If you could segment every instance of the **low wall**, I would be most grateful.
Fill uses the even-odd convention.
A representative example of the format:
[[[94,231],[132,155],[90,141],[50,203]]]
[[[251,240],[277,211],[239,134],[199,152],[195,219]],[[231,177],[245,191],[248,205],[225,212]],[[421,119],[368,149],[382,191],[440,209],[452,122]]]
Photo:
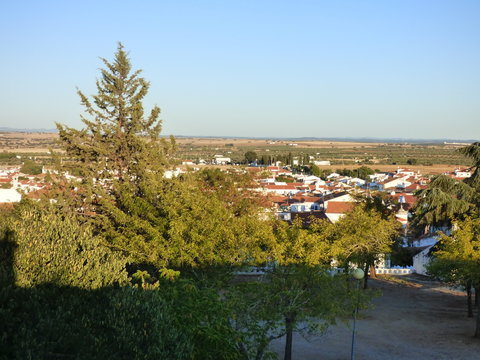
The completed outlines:
[[[375,271],[377,275],[381,274],[396,275],[406,275],[415,273],[415,270],[412,268],[376,268]]]
[[[415,268],[376,268],[375,271],[377,275],[387,274],[388,275],[406,275],[416,273]],[[241,271],[234,273],[237,275],[261,275],[265,274],[265,270],[268,268],[260,267],[249,267],[251,268],[246,268]],[[327,271],[332,275],[333,275],[345,272],[343,268],[332,268]]]

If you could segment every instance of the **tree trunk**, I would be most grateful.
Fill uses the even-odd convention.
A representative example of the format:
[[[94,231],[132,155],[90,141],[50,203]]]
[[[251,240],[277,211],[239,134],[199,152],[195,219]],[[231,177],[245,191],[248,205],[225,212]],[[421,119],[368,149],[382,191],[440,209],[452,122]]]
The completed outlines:
[[[370,264],[366,263],[364,269],[364,276],[363,289],[367,289],[368,287],[368,276],[369,278],[368,272]]]
[[[468,317],[473,317],[473,313],[472,294],[472,286],[470,281],[468,281],[466,285],[467,299],[467,305],[468,313]]]
[[[480,338],[480,311],[477,310],[476,323],[476,328],[474,337],[479,338]]]
[[[285,319],[286,335],[285,352],[284,356],[284,360],[291,360],[292,358],[293,333],[294,316],[287,316]]]
[[[377,278],[376,273],[375,267],[374,265],[370,265],[369,267],[370,271],[370,277],[375,279]]]
[[[479,305],[479,293],[480,289],[479,287],[475,287],[474,289],[475,291],[474,304],[478,309]]]

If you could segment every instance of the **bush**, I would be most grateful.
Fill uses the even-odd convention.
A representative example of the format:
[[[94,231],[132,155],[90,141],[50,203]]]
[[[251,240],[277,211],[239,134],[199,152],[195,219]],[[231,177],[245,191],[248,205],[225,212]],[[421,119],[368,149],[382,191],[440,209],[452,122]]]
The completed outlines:
[[[42,166],[37,164],[34,161],[28,160],[26,161],[25,161],[20,170],[20,172],[25,173],[23,174],[36,175],[42,173]]]

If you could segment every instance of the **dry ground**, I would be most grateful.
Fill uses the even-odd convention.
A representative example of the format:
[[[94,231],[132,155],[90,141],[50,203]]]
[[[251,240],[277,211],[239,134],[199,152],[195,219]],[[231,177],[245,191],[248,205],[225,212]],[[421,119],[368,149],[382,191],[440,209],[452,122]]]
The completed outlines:
[[[29,153],[48,153],[50,148],[56,148],[57,146],[58,134],[54,133],[44,133],[34,132],[30,133],[26,132],[0,132],[0,152]]]
[[[349,148],[365,146],[366,147],[383,145],[387,145],[387,143],[382,143],[378,142],[373,143],[357,142],[335,141],[326,141],[322,140],[308,141],[274,140],[260,139],[243,139],[221,138],[193,138],[177,138],[177,143],[184,145],[187,144],[191,144],[197,146],[209,146],[214,147],[216,146],[221,147],[228,143],[234,144],[234,146],[264,146],[269,145],[270,147],[281,146],[285,146],[289,144],[297,144],[297,146],[292,146],[292,149],[297,148]]]
[[[410,285],[399,284],[383,280],[372,281],[372,288],[381,289],[384,295],[374,300],[375,308],[361,313],[357,325],[355,360],[382,360],[386,359],[403,360],[480,359],[480,339],[473,339],[475,321],[466,316],[466,298],[463,292],[449,290],[434,282],[414,283]],[[295,335],[293,349],[293,359],[304,360],[335,360],[350,359],[351,329],[343,324],[329,329],[326,335],[314,338],[309,341]],[[284,339],[280,339],[273,346],[283,359]]]
[[[54,133],[32,133],[10,132],[0,132],[0,152],[11,152],[23,154],[27,153],[48,154],[51,147],[58,151],[58,134]],[[279,148],[283,149],[290,148],[287,145],[294,142],[287,140],[277,140],[273,141],[264,139],[243,139],[221,138],[182,138],[175,139],[180,147],[208,148],[213,151],[217,148],[225,150],[225,144],[233,144],[235,148],[250,147],[268,147],[272,149]],[[322,149],[337,149],[342,152],[348,152],[352,149],[365,148],[366,151],[369,148],[377,148],[382,145],[389,145],[386,143],[375,143],[336,141],[328,141],[316,140],[314,141],[296,141],[297,147],[291,147],[292,150],[313,148]],[[408,167],[416,171],[418,170],[424,174],[437,174],[447,171],[451,171],[457,166],[453,165],[435,164],[431,166],[414,165]],[[398,166],[394,165],[388,165],[372,164],[367,166],[385,171],[392,171],[396,170]],[[359,165],[337,165],[328,166],[320,166],[324,169],[335,170],[339,168],[356,169]],[[404,144],[403,147],[408,148],[414,145],[410,144]],[[428,146],[434,150],[435,146]],[[348,162],[352,159],[344,159]],[[455,147],[450,150],[453,152]],[[336,159],[337,162],[342,159]]]

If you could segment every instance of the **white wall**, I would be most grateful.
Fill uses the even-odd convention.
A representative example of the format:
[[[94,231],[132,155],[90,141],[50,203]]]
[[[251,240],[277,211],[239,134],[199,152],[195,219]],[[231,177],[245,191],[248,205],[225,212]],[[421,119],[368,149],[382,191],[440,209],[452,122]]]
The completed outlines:
[[[431,259],[428,255],[428,253],[432,247],[433,245],[426,248],[419,253],[413,257],[413,267],[416,273],[419,274],[423,275],[427,275],[426,265],[429,263]]]
[[[21,194],[17,191],[14,189],[0,189],[0,203],[7,203],[20,202],[21,200]]]

